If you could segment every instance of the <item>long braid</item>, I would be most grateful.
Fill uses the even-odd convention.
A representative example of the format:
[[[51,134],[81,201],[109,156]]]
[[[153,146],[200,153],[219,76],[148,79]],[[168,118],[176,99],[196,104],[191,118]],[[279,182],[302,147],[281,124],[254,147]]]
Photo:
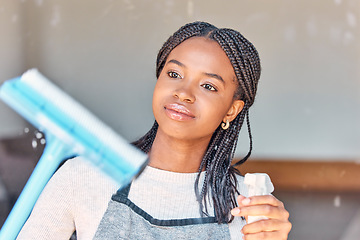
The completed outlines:
[[[203,200],[206,206],[207,199],[209,192],[213,201],[218,222],[226,222],[230,220],[231,216],[229,215],[230,209],[237,205],[235,200],[236,190],[236,178],[235,174],[239,172],[230,164],[233,157],[239,132],[244,121],[245,113],[248,108],[248,104],[244,106],[243,111],[231,122],[230,126],[227,130],[223,130],[220,125],[214,134],[213,140],[210,144],[207,152],[213,152],[214,158],[204,158],[203,161],[208,161],[212,164],[207,164],[206,173],[207,176],[200,194],[199,199]]]
[[[141,149],[143,152],[148,153],[150,150],[156,135],[158,127],[158,123],[155,121],[152,127],[144,136],[137,140],[131,143]]]
[[[216,218],[219,223],[229,222],[233,219],[229,211],[236,206],[236,201],[235,197],[237,193],[236,186],[237,185],[236,174],[240,174],[235,166],[244,163],[250,156],[252,149],[252,137],[250,128],[249,113],[249,109],[254,102],[257,89],[257,84],[260,77],[261,69],[259,56],[254,46],[244,37],[238,32],[231,29],[219,29],[209,23],[203,22],[194,22],[183,26],[171,36],[164,44],[158,53],[156,65],[156,77],[159,77],[168,56],[173,49],[187,39],[194,37],[202,37],[216,41],[223,49],[232,64],[238,83],[238,88],[235,93],[234,99],[239,99],[245,102],[244,108],[230,124],[229,128],[225,130],[218,126],[213,135],[199,167],[198,174],[194,187],[200,206],[200,213],[208,216],[207,203],[208,198],[211,197],[215,210]],[[240,130],[244,122],[245,117],[250,141],[250,149],[248,153],[244,158],[231,166],[234,155]],[[140,139],[133,143],[145,152],[149,152],[155,138],[158,127],[156,120],[153,127]],[[199,185],[200,173],[205,169],[205,178],[201,190],[199,190]]]

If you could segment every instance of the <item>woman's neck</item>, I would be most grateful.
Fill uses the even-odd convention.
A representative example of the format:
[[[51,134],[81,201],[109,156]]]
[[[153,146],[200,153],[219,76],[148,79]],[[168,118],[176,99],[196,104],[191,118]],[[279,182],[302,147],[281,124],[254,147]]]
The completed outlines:
[[[206,150],[210,140],[209,138],[203,139],[198,139],[191,141],[187,140],[175,139],[164,134],[160,131],[158,131],[149,154],[150,160],[149,166],[156,168],[169,171],[186,173],[197,172]]]

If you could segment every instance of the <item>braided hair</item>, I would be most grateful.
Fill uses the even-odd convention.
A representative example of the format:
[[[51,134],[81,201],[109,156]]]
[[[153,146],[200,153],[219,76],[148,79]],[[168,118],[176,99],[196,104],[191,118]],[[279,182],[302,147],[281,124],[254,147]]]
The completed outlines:
[[[206,152],[199,167],[199,172],[195,184],[195,192],[200,205],[200,213],[203,215],[208,215],[206,200],[211,197],[214,205],[216,220],[220,223],[231,222],[233,218],[229,211],[236,206],[237,183],[236,174],[240,174],[235,167],[245,162],[250,156],[252,149],[252,138],[249,119],[249,108],[254,102],[257,86],[261,71],[259,55],[257,51],[253,45],[237,31],[230,29],[222,28],[220,29],[206,22],[194,22],[185,25],[177,31],[164,43],[157,56],[156,69],[156,77],[158,78],[166,62],[168,56],[174,48],[184,41],[192,37],[203,37],[217,42],[222,48],[231,62],[238,81],[238,87],[234,95],[234,99],[238,99],[244,101],[244,106],[242,110],[232,122],[227,130],[222,129],[220,125],[215,131],[210,141]],[[250,141],[250,150],[244,158],[233,164],[232,162],[240,130],[244,122],[245,118]],[[156,135],[158,127],[156,120],[153,126],[143,137],[132,143],[148,154]],[[199,187],[200,173],[205,169],[205,178],[200,191]]]

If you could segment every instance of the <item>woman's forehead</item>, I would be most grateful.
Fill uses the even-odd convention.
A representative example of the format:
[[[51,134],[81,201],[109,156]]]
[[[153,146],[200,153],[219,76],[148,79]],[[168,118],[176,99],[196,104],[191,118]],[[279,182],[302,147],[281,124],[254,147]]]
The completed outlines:
[[[173,49],[170,53],[167,59],[167,64],[171,61],[175,60],[181,63],[186,67],[191,67],[202,68],[207,71],[224,74],[232,79],[235,77],[235,73],[230,61],[226,54],[221,47],[216,41],[202,37],[193,37],[186,40]]]

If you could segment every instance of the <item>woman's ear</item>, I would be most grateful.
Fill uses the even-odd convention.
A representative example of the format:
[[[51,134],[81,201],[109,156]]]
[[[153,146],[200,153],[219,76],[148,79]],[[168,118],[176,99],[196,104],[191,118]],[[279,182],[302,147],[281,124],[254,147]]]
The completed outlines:
[[[233,121],[236,117],[242,110],[245,104],[244,101],[240,100],[234,100],[231,106],[228,111],[223,120],[223,122],[226,122],[227,119],[229,122]]]

